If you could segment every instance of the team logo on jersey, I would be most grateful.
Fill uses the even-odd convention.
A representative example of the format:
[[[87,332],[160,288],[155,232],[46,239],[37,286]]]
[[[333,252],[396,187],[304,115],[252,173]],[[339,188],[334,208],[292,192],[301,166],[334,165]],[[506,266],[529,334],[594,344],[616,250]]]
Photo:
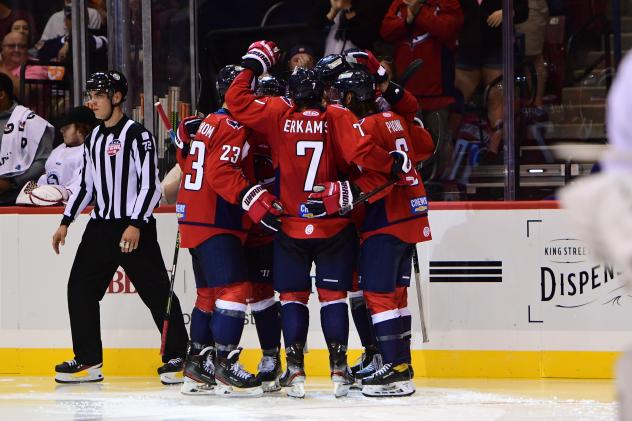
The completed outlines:
[[[108,143],[106,147],[106,152],[108,156],[113,156],[117,154],[121,148],[122,146],[120,140],[116,139],[114,139]]]
[[[319,116],[321,114],[317,111],[313,110],[307,110],[302,113],[302,114],[306,116],[313,117]]]
[[[59,185],[59,178],[57,174],[55,173],[50,173],[47,177],[47,184],[52,185]]]
[[[389,118],[393,116],[392,113],[388,112],[384,112],[383,115],[385,118]]]
[[[429,226],[425,226],[423,229],[423,233],[424,237],[429,237],[430,235],[430,228]]]
[[[4,134],[8,134],[12,132],[14,128],[14,127],[13,123],[10,123],[6,125],[4,129]]]
[[[314,226],[311,224],[310,224],[305,227],[305,234],[307,235],[311,235],[314,231]]]
[[[243,126],[238,122],[229,118],[227,118],[226,121],[229,126],[236,130],[240,129]]]
[[[415,214],[427,212],[428,208],[428,206],[427,197],[423,196],[424,197],[419,197],[410,199],[410,209],[412,214]]]
[[[176,215],[178,219],[185,219],[186,215],[186,204],[181,203],[177,203],[176,206]]]

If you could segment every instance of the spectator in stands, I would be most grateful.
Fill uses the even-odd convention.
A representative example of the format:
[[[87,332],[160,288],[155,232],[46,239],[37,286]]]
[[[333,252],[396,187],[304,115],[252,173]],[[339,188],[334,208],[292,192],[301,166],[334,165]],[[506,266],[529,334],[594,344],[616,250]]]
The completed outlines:
[[[64,9],[54,13],[49,19],[45,27],[39,42],[38,43],[38,48],[47,40],[70,34],[70,32],[65,22],[65,17],[71,13],[71,0],[65,0],[65,4]],[[89,7],[87,16],[88,24],[88,29],[97,30],[101,29],[102,25],[102,20],[100,14],[96,9]]]
[[[31,180],[26,184],[16,199],[16,204],[47,206],[59,204],[68,200],[72,190],[79,187],[80,177],[80,170],[83,163],[83,144],[85,139],[96,125],[97,121],[93,111],[85,106],[81,106],[71,109],[56,125],[61,131],[63,138],[63,143],[54,149],[46,161],[45,168],[45,173],[41,175],[37,181]]]
[[[107,20],[107,10],[106,1],[104,0],[89,0],[88,2],[88,6],[95,9],[98,12],[101,19],[101,25],[102,29],[106,24]]]
[[[452,146],[448,128],[449,107],[454,101],[454,76],[455,72],[454,55],[457,41],[463,22],[463,14],[458,0],[394,0],[382,22],[380,34],[384,40],[393,44],[395,48],[394,57],[396,74],[398,78],[415,59],[423,59],[423,65],[410,79],[406,88],[417,97],[420,108],[419,116],[432,136],[435,145],[440,144],[438,155],[438,172],[440,176],[448,168],[451,157]]]
[[[464,16],[464,23],[459,39],[459,45],[456,64],[456,87],[461,91],[465,103],[469,100],[481,82],[488,85],[502,75],[503,54],[502,49],[502,26],[505,19],[502,8],[503,0],[460,0]],[[495,160],[499,153],[502,145],[503,104],[502,93],[502,86],[499,84],[491,88],[488,103],[488,119],[494,131],[489,142],[486,160],[491,161]],[[522,23],[528,18],[528,9],[527,0],[514,0],[514,10],[513,23]]]
[[[71,49],[71,35],[63,35],[45,41],[40,47],[37,52],[37,59],[44,61],[55,61],[70,65]],[[97,70],[107,67],[107,55],[108,39],[103,35],[97,35],[97,31],[90,30],[87,39],[91,69],[97,67]],[[72,23],[70,10],[65,9],[65,23],[69,34]]]
[[[318,0],[309,24],[314,28],[327,30],[324,55],[341,53],[349,48],[374,49],[374,43],[377,39],[381,21],[389,6],[391,0]]]
[[[28,59],[27,48],[27,39],[25,35],[17,32],[9,32],[3,39],[1,44],[2,60],[0,64],[0,72],[9,76],[12,80],[15,90],[14,95],[18,95],[20,73],[22,65],[26,63]],[[26,66],[26,78],[31,79],[48,79],[48,71],[46,67],[36,65],[30,66]]]
[[[18,194],[25,184],[30,180],[37,179],[44,171],[45,162],[51,152],[54,135],[53,127],[46,121],[25,107],[18,105],[13,93],[13,84],[11,80],[6,74],[0,73],[0,205],[13,205]]]
[[[36,30],[35,21],[31,13],[25,10],[21,10],[11,9],[7,0],[0,0],[0,39],[10,32],[13,24],[17,19],[25,20],[28,24],[31,34],[35,34]]]
[[[543,102],[543,98],[546,85],[547,71],[543,54],[543,48],[544,44],[546,27],[548,23],[549,15],[549,10],[547,0],[528,0],[528,6],[529,10],[528,19],[524,22],[516,25],[516,31],[525,34],[525,50],[526,60],[531,61],[535,67],[537,78],[537,85],[531,89],[536,89],[536,95],[534,101],[534,117],[543,117],[545,113],[542,108]]]
[[[288,69],[292,72],[296,67],[309,68],[313,68],[315,65],[315,55],[313,49],[308,45],[300,44],[293,47],[289,50],[287,55],[288,59]]]

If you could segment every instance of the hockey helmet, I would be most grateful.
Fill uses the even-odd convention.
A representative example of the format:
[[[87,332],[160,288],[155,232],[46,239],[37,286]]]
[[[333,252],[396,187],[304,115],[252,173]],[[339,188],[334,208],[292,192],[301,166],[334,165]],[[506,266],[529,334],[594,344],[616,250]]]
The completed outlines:
[[[256,95],[261,96],[282,96],[286,95],[287,88],[287,84],[284,80],[271,75],[266,75],[259,79],[256,91]]]
[[[111,70],[105,72],[101,71],[93,73],[86,81],[86,91],[103,91],[108,93],[111,97],[116,92],[120,92],[124,100],[128,92],[128,83],[123,73],[115,70]]]
[[[244,69],[243,67],[236,65],[228,65],[220,69],[217,76],[216,81],[216,89],[221,98],[223,98],[226,92],[234,80]]]
[[[376,87],[372,77],[364,70],[357,68],[340,74],[334,84],[334,88],[339,92],[341,98],[344,98],[347,92],[353,92],[357,101],[362,102],[375,100],[376,95],[375,92]]]
[[[351,69],[351,67],[343,55],[339,54],[330,54],[320,59],[314,68],[317,78],[326,86],[330,86],[335,82],[337,77],[343,72]]]
[[[319,100],[322,98],[324,87],[322,83],[318,79],[314,70],[296,67],[290,76],[288,81],[290,97],[294,100]]]

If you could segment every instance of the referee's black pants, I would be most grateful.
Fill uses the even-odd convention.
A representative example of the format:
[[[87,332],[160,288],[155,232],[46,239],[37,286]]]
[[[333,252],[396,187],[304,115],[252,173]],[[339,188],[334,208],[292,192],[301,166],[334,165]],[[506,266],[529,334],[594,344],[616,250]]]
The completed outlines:
[[[157,240],[156,223],[153,217],[149,222],[141,229],[138,249],[128,254],[122,253],[119,244],[123,233],[129,225],[128,220],[99,220],[91,219],[87,225],[73,263],[68,285],[68,302],[74,354],[78,361],[85,364],[95,364],[103,362],[100,326],[100,303],[118,267],[121,266],[129,277],[143,302],[150,310],[157,327],[161,332],[170,286],[169,279]],[[163,362],[167,362],[170,358],[184,357],[188,339],[178,298],[174,295],[172,303],[170,320]]]

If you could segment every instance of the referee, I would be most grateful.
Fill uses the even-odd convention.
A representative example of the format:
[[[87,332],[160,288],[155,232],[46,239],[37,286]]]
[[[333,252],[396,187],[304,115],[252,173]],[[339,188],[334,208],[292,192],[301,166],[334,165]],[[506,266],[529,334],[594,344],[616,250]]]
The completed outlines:
[[[69,225],[94,198],[95,205],[75,257],[68,284],[68,302],[74,354],[74,358],[56,366],[56,381],[62,383],[94,382],[102,380],[102,345],[100,331],[100,302],[118,266],[122,267],[130,277],[143,302],[149,307],[157,327],[161,328],[170,287],[168,277],[157,240],[156,223],[152,213],[160,200],[161,192],[157,166],[156,145],[153,136],[140,124],[128,118],[120,109],[128,90],[124,74],[115,71],[93,73],[86,83],[86,102],[101,122],[85,140],[80,184],[69,198],[61,224],[53,236],[52,243],[55,253],[59,254],[59,245],[64,245]],[[188,339],[179,302],[174,295],[165,352],[163,359],[164,365],[157,370],[164,384],[182,382],[174,376],[181,371]]]

